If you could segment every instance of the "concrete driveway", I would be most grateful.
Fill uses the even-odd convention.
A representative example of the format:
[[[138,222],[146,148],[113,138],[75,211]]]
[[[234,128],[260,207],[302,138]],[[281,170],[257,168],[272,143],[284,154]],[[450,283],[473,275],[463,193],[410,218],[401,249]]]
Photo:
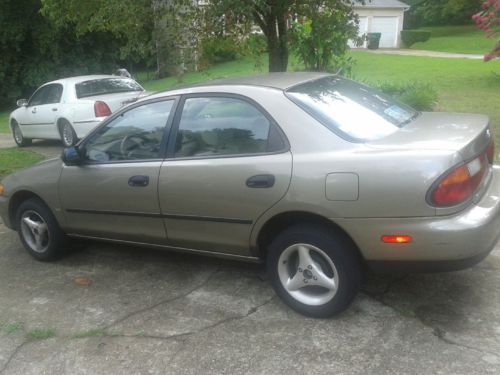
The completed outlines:
[[[33,151],[38,153],[48,158],[55,157],[60,155],[63,148],[62,143],[56,140],[34,140],[31,146],[24,148],[24,149]],[[0,134],[0,148],[12,148],[17,147],[10,133]]]
[[[33,261],[22,248],[16,234],[0,224],[0,374],[253,374],[452,374],[500,374],[500,246],[477,267],[465,271],[445,274],[368,277],[362,292],[348,311],[335,319],[325,320],[308,319],[295,313],[282,304],[268,284],[260,279],[259,266],[136,248],[92,243],[75,248],[65,260],[50,264]]]

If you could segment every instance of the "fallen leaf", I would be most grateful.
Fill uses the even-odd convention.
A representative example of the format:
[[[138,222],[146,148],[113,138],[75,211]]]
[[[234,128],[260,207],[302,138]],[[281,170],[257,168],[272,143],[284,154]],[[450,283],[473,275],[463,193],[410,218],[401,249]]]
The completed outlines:
[[[92,284],[92,281],[90,279],[83,277],[76,277],[74,280],[75,284],[78,286],[88,286]]]

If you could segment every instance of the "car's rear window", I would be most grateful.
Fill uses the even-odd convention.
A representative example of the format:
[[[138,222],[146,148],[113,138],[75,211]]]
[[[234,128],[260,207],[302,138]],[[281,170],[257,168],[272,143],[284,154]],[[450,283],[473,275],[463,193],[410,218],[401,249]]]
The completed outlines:
[[[358,142],[370,141],[382,138],[400,129],[418,116],[418,112],[411,108],[394,100],[386,95],[368,87],[349,80],[334,76],[330,76],[295,86],[286,91],[287,97],[310,114],[314,118],[341,136],[351,141]]]
[[[79,83],[75,85],[76,94],[77,98],[81,98],[99,95],[115,93],[139,91],[143,91],[142,87],[132,79],[122,78],[106,78],[104,79],[100,79],[90,80]]]

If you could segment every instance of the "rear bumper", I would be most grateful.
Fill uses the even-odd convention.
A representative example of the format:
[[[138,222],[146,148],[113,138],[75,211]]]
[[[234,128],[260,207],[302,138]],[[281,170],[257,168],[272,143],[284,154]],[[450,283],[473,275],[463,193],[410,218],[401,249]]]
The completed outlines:
[[[427,261],[368,261],[367,264],[372,271],[379,273],[419,273],[423,272],[427,273],[438,272],[445,272],[461,270],[472,267],[487,257],[491,253],[491,249],[467,258],[455,260]]]
[[[500,236],[500,167],[494,166],[492,173],[492,178],[488,188],[480,200],[466,209],[454,215],[419,218],[393,218],[347,219],[335,220],[355,241],[368,264],[375,270],[394,271],[439,271],[463,269],[473,265],[485,258],[493,249]],[[404,235],[412,235],[412,242],[407,244],[384,244],[380,239],[382,235]]]

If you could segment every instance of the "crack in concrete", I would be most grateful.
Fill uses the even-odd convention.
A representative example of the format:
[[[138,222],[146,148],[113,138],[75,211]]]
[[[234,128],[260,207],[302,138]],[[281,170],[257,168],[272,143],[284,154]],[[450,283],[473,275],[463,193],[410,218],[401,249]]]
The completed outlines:
[[[167,300],[163,300],[153,305],[134,311],[115,321],[101,328],[106,331],[115,326],[123,322],[136,315],[146,312],[164,304],[166,304],[186,297],[197,290],[201,289],[204,286],[210,281],[213,276],[219,272],[218,268],[213,272],[201,283],[195,287],[185,293],[168,299]]]
[[[0,374],[2,374],[6,371],[10,364],[17,355],[28,342],[29,341],[24,341],[19,345],[18,345],[14,351],[9,357],[2,369],[0,369]]]
[[[241,315],[231,316],[199,329],[194,331],[187,332],[169,335],[167,336],[156,335],[136,334],[129,335],[125,334],[107,334],[103,337],[110,337],[139,338],[153,339],[162,340],[176,340],[186,338],[220,326],[229,322],[241,320],[245,319],[255,313],[260,309],[274,300],[277,296],[274,296],[260,304],[249,309],[245,314]]]
[[[409,319],[414,319],[422,325],[432,330],[432,334],[439,340],[446,344],[455,346],[482,354],[486,355],[490,355],[500,359],[500,355],[496,353],[481,349],[450,339],[447,335],[448,333],[444,329],[437,327],[432,326],[431,324],[426,322],[421,318],[416,315],[414,316],[410,316],[406,315],[401,311],[380,298],[377,297],[381,296],[382,298],[384,293],[378,295],[369,293],[365,291],[361,292],[368,297],[395,311],[399,315],[404,318]]]
[[[420,319],[418,319],[423,325],[433,329],[433,335],[437,337],[440,340],[446,343],[446,344],[456,346],[462,348],[471,350],[477,352],[481,354],[485,354],[493,356],[500,359],[500,355],[496,353],[481,349],[450,339],[447,335],[447,332],[441,328],[437,327],[433,327],[427,324]]]

